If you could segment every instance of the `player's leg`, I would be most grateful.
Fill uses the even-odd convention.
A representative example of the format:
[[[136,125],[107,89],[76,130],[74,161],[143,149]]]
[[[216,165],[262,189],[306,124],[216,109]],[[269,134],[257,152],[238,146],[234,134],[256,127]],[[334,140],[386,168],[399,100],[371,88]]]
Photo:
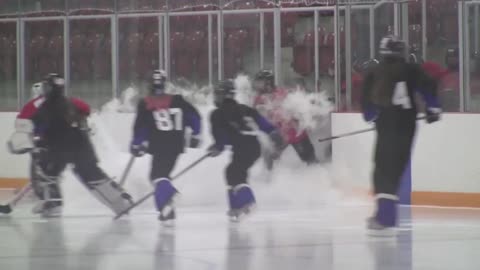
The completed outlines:
[[[232,161],[228,166],[226,170],[226,176],[228,187],[228,194],[230,210],[229,215],[234,220],[238,219],[241,216],[250,212],[255,205],[256,201],[252,190],[247,181],[248,177],[248,171],[250,168],[260,156],[260,148],[258,144],[246,147],[233,149]]]
[[[61,190],[59,186],[59,176],[66,166],[65,160],[61,154],[51,150],[49,153],[36,154],[34,158],[32,158],[31,171],[31,181],[34,192],[41,201],[33,207],[32,212],[36,214],[40,214],[44,217],[53,217],[61,215],[63,202],[62,197]]]
[[[416,127],[415,113],[406,113],[399,116],[398,115],[391,119],[386,120],[380,117],[377,121],[377,127],[378,131],[376,156],[375,159],[376,165],[374,177],[374,184],[376,197],[377,209],[375,216],[375,223],[372,223],[376,229],[383,227],[390,228],[397,226],[397,207],[398,199],[397,195],[400,184],[401,178],[405,170],[411,155],[411,150]]]
[[[179,153],[154,153],[152,159],[152,166],[151,171],[150,178],[152,182],[155,186],[155,199],[156,207],[159,212],[159,220],[164,221],[171,220],[176,218],[176,215],[174,207],[174,199],[178,192],[172,184],[171,181],[170,174],[174,167],[178,158]]]
[[[115,213],[117,214],[124,210],[132,203],[132,199],[130,195],[112,179],[106,175],[104,171],[98,166],[96,156],[93,150],[93,147],[86,145],[85,147],[77,149],[77,151],[74,155],[72,164],[74,165],[73,171],[79,179],[96,198]]]
[[[299,142],[295,143],[292,144],[293,147],[302,161],[310,165],[315,164],[319,162],[316,156],[314,147],[308,135],[308,134],[305,133],[302,137],[303,137]]]
[[[394,170],[396,159],[395,155],[396,139],[397,137],[395,125],[390,117],[381,115],[377,121],[376,125],[377,131],[377,136],[375,150],[375,166],[373,176],[373,182],[374,188],[376,209],[372,218],[368,219],[368,228],[376,234],[380,234],[389,235],[395,232],[391,229],[396,226],[396,207],[398,199],[395,191],[393,187],[392,172]]]

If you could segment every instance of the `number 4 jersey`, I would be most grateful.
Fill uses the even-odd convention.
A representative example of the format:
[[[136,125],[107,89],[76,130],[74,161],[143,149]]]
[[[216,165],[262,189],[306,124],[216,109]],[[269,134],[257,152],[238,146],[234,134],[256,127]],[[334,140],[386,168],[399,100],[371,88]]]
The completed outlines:
[[[363,89],[363,102],[364,110],[369,107],[373,106],[381,110],[392,110],[400,113],[403,112],[416,113],[415,94],[416,92],[420,94],[429,108],[439,107],[439,103],[437,99],[436,90],[436,82],[430,77],[429,77],[419,65],[402,61],[386,61],[386,59],[368,73],[364,82]]]
[[[183,152],[185,144],[185,131],[186,127],[192,128],[192,135],[199,135],[201,130],[201,118],[197,110],[180,95],[164,95],[160,96],[148,96],[141,100],[137,107],[137,113],[134,125],[134,132],[133,141],[137,144],[147,141],[149,145],[149,153],[163,152],[178,153]]]

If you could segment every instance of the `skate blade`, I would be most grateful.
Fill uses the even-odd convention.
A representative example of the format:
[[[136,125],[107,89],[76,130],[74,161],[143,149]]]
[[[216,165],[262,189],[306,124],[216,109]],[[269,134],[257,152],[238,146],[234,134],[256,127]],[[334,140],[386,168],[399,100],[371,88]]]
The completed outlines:
[[[250,205],[245,207],[241,209],[235,210],[230,210],[229,214],[230,218],[230,221],[233,223],[239,223],[241,222],[251,215],[256,209],[256,204],[252,204]]]

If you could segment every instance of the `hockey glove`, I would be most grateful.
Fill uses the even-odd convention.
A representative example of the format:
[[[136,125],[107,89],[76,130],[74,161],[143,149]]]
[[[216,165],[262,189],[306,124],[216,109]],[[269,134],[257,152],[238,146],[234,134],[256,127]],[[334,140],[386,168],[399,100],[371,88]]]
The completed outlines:
[[[216,157],[220,155],[223,151],[223,147],[219,146],[215,144],[214,144],[208,148],[208,152],[210,157]]]
[[[440,120],[441,113],[441,109],[439,108],[428,108],[426,111],[426,121],[428,124],[436,122]]]
[[[367,106],[366,106],[363,111],[363,117],[366,122],[374,122],[377,120],[378,116],[379,113],[377,108],[375,106],[371,105]]]
[[[281,134],[276,130],[274,130],[269,134],[269,138],[270,138],[274,145],[274,151],[270,154],[270,158],[274,159],[275,160],[279,158],[283,149],[284,149],[285,143],[285,142]]]
[[[133,156],[138,157],[140,157],[146,154],[148,149],[148,143],[146,142],[142,142],[144,143],[136,144],[132,143],[130,147],[130,152]]]
[[[189,147],[192,148],[198,148],[201,144],[201,139],[199,135],[192,135],[192,137],[190,139]]]

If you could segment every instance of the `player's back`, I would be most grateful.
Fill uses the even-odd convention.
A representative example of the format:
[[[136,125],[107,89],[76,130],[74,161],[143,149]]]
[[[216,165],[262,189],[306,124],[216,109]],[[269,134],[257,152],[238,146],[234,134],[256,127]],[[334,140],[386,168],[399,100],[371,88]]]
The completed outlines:
[[[149,151],[154,152],[163,151],[182,152],[185,144],[185,132],[186,126],[193,121],[198,121],[196,115],[196,110],[179,95],[162,95],[160,96],[148,96],[141,100],[137,112],[137,118],[135,122],[135,127],[136,132],[146,132],[145,138],[149,143]]]
[[[390,111],[403,114],[416,114],[415,91],[433,91],[432,81],[424,72],[419,65],[405,62],[399,59],[392,60],[386,59],[368,73],[364,83],[364,102],[370,103],[375,105],[382,111]]]
[[[64,150],[82,147],[86,134],[85,130],[86,118],[88,115],[90,110],[87,104],[78,99],[62,97],[59,97],[55,99],[47,99],[40,104],[38,108],[32,116],[36,131],[44,143],[50,147]]]
[[[259,128],[256,123],[256,119],[260,116],[257,111],[245,105],[231,101],[231,104],[227,104],[213,111],[211,116],[212,128],[213,133],[224,133],[226,144],[232,145],[234,147],[244,147],[255,146],[259,144],[257,137],[259,130]],[[221,137],[220,134],[214,137]]]

